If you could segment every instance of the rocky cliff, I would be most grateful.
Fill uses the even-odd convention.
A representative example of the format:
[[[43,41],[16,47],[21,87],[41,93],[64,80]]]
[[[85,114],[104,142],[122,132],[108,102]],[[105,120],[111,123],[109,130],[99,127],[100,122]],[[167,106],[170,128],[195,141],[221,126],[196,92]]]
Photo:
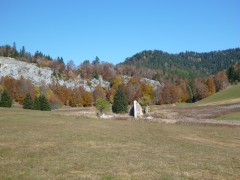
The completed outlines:
[[[49,68],[42,68],[33,63],[28,63],[16,60],[12,58],[4,57],[0,57],[0,78],[2,77],[9,76],[14,78],[15,79],[20,79],[21,76],[32,81],[33,84],[39,85],[43,83],[48,84],[50,84],[54,82],[58,82],[60,85],[64,85],[70,88],[83,86],[85,90],[89,91],[93,91],[96,86],[100,83],[104,88],[108,88],[110,86],[110,82],[106,81],[104,81],[101,77],[98,79],[94,79],[90,80],[90,83],[86,82],[88,81],[79,77],[75,78],[64,81],[63,79],[59,79],[54,76],[53,75],[53,71]],[[153,87],[161,86],[161,84],[157,81],[152,80],[144,78],[141,80],[154,86]],[[123,76],[124,81],[127,82],[131,78],[127,76]]]

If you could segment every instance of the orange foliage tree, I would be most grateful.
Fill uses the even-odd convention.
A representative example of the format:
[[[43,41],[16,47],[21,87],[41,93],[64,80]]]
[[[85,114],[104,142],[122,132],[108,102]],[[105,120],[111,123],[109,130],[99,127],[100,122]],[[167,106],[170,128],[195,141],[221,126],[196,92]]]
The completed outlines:
[[[167,83],[162,89],[161,93],[160,104],[170,104],[175,103],[179,101],[178,88],[175,84],[171,83]]]
[[[96,86],[93,92],[93,97],[95,102],[97,99],[105,99],[106,97],[106,92],[105,91],[100,84],[97,86]]]

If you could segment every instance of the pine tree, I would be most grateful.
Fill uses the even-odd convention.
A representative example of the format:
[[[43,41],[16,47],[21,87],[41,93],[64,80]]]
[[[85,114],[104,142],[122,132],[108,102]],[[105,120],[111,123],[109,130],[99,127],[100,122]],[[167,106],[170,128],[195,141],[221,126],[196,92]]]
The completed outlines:
[[[0,105],[0,107],[9,107],[9,109],[12,105],[12,99],[8,94],[6,90],[4,90],[1,96]]]
[[[114,103],[113,101],[112,111],[115,113],[122,113],[127,112],[127,104],[128,106],[125,93],[122,88],[123,87],[119,86],[116,93],[114,97]]]
[[[227,75],[229,82],[233,83],[235,80],[235,70],[233,66],[231,66],[227,71]]]
[[[43,95],[42,94],[39,98],[40,108],[40,110],[45,111],[51,111],[51,108],[47,98]]]
[[[20,57],[25,57],[26,51],[25,52],[25,47],[23,45],[22,48],[20,51]]]
[[[240,82],[240,68],[236,71],[235,75],[236,73],[236,81]]]
[[[24,99],[23,104],[23,108],[26,109],[33,109],[33,101],[31,95],[28,93],[27,93]]]
[[[40,104],[39,97],[35,97],[33,107],[34,110],[40,110]]]

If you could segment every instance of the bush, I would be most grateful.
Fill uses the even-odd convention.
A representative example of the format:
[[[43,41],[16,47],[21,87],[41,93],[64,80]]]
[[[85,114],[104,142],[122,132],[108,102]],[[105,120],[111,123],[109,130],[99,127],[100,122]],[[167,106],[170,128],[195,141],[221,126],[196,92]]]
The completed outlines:
[[[97,98],[95,105],[98,110],[102,113],[103,111],[109,107],[109,103],[106,99],[100,98],[98,100]]]
[[[6,90],[4,90],[1,96],[0,105],[0,107],[9,107],[9,109],[12,105],[12,99],[8,94]]]
[[[139,102],[141,106],[149,106],[151,103],[151,98],[148,96],[144,96],[140,98]]]
[[[57,96],[53,95],[51,97],[50,95],[49,102],[52,110],[53,109],[57,109],[61,107],[62,107],[63,103],[61,101]]]

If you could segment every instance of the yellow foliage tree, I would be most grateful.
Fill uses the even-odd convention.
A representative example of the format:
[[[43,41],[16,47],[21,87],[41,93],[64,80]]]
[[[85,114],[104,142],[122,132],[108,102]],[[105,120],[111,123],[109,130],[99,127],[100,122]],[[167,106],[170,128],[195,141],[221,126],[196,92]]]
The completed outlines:
[[[211,95],[215,93],[216,92],[216,88],[214,82],[212,78],[211,78],[209,79],[208,79],[206,83],[208,87],[209,95]]]
[[[152,85],[148,84],[145,84],[145,82],[142,86],[142,96],[145,97],[149,97],[153,103],[155,96],[154,95],[154,91]]]
[[[122,79],[120,75],[117,75],[113,81],[112,82],[112,88],[117,89],[119,85],[123,84],[123,83]]]
[[[83,96],[82,99],[83,97],[83,106],[87,107],[92,106],[93,100],[92,94],[91,93],[86,91]]]

